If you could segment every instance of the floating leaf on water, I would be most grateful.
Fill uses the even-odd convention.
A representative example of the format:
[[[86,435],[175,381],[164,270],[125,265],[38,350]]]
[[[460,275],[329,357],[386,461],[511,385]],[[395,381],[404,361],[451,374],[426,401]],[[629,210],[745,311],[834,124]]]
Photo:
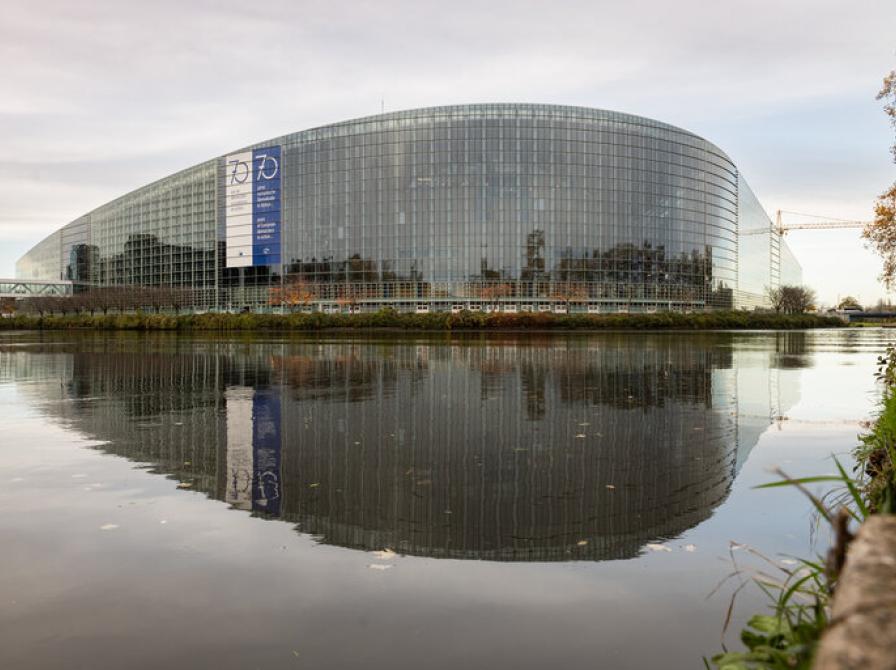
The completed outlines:
[[[782,559],[780,562],[781,564],[790,566],[795,565],[797,565],[798,561],[791,559]]]
[[[589,541],[585,540],[581,540],[577,542],[577,546],[578,546],[582,547],[587,545]]]
[[[178,489],[185,489],[192,488],[192,485],[193,486],[191,482],[180,482],[177,486]]]
[[[309,488],[315,488],[320,486],[320,483],[317,482],[309,484]]]
[[[389,548],[384,548],[386,549],[372,552],[378,559],[385,560],[390,560],[394,558],[397,554]]]
[[[118,524],[113,524],[109,523],[111,524],[105,524],[100,527],[100,530],[104,531],[116,529],[118,528]]]
[[[671,552],[670,548],[662,544],[648,543],[645,547],[651,551],[658,552]]]
[[[394,566],[390,564],[368,564],[368,568],[381,571],[388,570]]]
[[[581,433],[575,435],[575,438],[581,439],[586,437],[586,435]]]

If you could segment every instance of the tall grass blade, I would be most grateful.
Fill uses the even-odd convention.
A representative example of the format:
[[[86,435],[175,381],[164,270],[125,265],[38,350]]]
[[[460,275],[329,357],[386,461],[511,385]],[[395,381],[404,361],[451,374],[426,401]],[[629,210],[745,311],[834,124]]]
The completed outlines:
[[[861,518],[859,521],[866,519],[869,515],[868,509],[853,479],[848,476],[838,459],[835,456],[834,461],[855,505]]]

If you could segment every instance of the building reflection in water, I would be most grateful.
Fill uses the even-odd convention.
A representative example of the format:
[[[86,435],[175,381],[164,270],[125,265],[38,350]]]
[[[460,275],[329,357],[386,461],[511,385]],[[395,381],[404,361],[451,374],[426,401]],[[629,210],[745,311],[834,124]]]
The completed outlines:
[[[152,465],[152,471],[172,477],[242,510],[287,521],[324,542],[364,550],[385,548],[420,556],[500,560],[618,559],[637,555],[646,543],[674,537],[706,518],[726,496],[740,465],[772,418],[797,399],[780,369],[807,364],[804,333],[765,336],[754,346],[737,346],[738,334],[652,335],[605,334],[591,337],[365,341],[337,340],[242,343],[231,340],[156,338],[88,338],[63,347],[0,350],[0,377],[36,380],[23,388],[39,393],[43,406],[79,430],[103,441],[102,450]]]

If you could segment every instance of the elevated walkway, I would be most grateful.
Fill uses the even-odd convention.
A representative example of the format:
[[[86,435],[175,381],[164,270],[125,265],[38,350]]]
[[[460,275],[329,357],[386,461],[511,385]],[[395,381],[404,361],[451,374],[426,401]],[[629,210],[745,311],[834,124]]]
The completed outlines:
[[[0,298],[21,298],[71,295],[73,291],[73,282],[60,280],[29,280],[0,278]]]

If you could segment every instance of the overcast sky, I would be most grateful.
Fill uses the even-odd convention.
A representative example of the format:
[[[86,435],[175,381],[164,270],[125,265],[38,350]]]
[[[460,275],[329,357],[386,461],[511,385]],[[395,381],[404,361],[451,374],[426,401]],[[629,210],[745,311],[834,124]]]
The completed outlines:
[[[0,276],[13,276],[15,260],[48,233],[114,197],[183,168],[247,144],[302,129],[380,112],[432,105],[498,101],[570,104],[630,112],[678,125],[715,142],[734,159],[768,211],[785,209],[843,218],[869,219],[874,197],[896,178],[896,168],[887,149],[894,137],[875,95],[885,73],[896,66],[896,2],[892,0],[799,0],[607,2],[463,1],[285,2],[103,1],[0,1]],[[824,303],[850,293],[871,302],[884,294],[876,279],[881,263],[862,246],[858,231],[792,232],[787,238],[803,266],[805,283],[815,287]]]

